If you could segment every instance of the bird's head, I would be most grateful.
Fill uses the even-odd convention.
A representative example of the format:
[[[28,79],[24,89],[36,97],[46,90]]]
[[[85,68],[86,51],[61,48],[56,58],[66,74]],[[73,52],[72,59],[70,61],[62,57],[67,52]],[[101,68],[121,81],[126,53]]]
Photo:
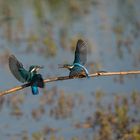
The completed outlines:
[[[43,68],[43,66],[34,65],[30,66],[29,71],[29,72],[33,73],[37,73],[39,70]]]
[[[58,65],[59,68],[66,68],[70,70],[74,67],[73,65],[69,64],[66,64],[62,65]]]

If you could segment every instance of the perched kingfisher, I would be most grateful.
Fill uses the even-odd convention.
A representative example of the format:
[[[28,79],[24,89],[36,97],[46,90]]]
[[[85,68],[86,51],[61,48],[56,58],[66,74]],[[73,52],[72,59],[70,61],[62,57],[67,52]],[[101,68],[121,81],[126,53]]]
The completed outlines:
[[[89,78],[89,75],[88,71],[84,66],[86,62],[87,58],[87,43],[84,41],[83,40],[79,39],[77,43],[75,52],[75,56],[73,64],[69,64],[59,65],[59,68],[66,68],[70,70],[69,78],[70,77],[75,77],[73,78],[79,77],[83,77],[87,76],[85,77]]]
[[[10,70],[17,80],[23,83],[26,82],[30,82],[31,84],[31,86],[32,94],[35,95],[39,94],[38,87],[43,88],[44,88],[44,84],[43,80],[42,75],[37,73],[39,70],[43,68],[42,66],[34,65],[33,65],[29,67],[29,71],[25,69],[24,68],[22,63],[18,61],[16,57],[14,55],[10,55],[9,58],[9,66]]]

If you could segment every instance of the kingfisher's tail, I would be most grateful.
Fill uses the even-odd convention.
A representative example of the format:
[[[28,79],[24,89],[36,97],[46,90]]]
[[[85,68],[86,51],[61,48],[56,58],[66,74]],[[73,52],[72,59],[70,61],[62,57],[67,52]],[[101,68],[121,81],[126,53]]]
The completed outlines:
[[[39,94],[38,87],[35,85],[33,85],[31,86],[32,94],[35,95]]]
[[[35,74],[31,80],[30,82],[31,84],[32,94],[35,95],[39,94],[39,92],[38,87],[43,88],[44,88],[44,81],[41,75],[42,74]]]

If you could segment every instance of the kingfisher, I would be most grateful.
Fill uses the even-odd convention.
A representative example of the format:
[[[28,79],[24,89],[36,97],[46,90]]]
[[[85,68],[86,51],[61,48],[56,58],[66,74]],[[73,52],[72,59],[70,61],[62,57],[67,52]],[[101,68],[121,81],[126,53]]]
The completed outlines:
[[[41,74],[38,74],[38,71],[43,68],[43,66],[33,65],[32,64],[29,68],[29,70],[26,70],[23,66],[23,64],[19,61],[18,60],[14,55],[10,55],[9,58],[9,68],[11,72],[17,80],[23,83],[28,82],[31,84],[31,90],[33,95],[35,95],[39,94],[39,92],[38,87],[43,88],[44,88],[44,84],[43,79]]]
[[[69,64],[59,65],[59,68],[66,68],[70,71],[69,76],[70,77],[71,77],[75,78],[80,77],[80,78],[85,77],[89,78],[89,74],[87,69],[84,67],[86,66],[84,66],[87,60],[87,43],[84,41],[80,39],[77,41],[77,43],[75,52],[75,56],[73,64]]]

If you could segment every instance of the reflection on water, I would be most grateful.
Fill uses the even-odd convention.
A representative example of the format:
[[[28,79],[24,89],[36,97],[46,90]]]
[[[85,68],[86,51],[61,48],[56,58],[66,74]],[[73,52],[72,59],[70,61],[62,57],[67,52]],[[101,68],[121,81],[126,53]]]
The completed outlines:
[[[1,90],[7,89],[13,86],[20,84],[12,75],[9,71],[7,63],[7,58],[11,53],[16,55],[23,63],[27,68],[31,64],[40,64],[46,66],[42,73],[45,77],[63,75],[67,75],[68,71],[58,69],[58,64],[62,64],[66,62],[73,63],[73,55],[76,43],[79,38],[87,39],[88,45],[88,60],[87,67],[90,72],[98,70],[116,71],[125,70],[140,69],[140,39],[139,41],[140,26],[139,1],[125,0],[124,1],[118,0],[89,0],[85,1],[75,0],[68,1],[54,0],[47,0],[3,1],[0,1],[0,62],[1,82],[0,86]],[[32,96],[28,88],[15,94],[5,96],[0,99],[0,139],[21,139],[26,140],[31,139],[35,140],[48,138],[53,140],[58,139],[71,139],[75,140],[82,139],[111,139],[115,138],[128,139],[139,138],[139,115],[140,117],[139,102],[140,99],[139,94],[139,76],[129,76],[124,77],[104,77],[86,80],[72,80],[47,84],[45,89],[41,91],[40,96]]]

